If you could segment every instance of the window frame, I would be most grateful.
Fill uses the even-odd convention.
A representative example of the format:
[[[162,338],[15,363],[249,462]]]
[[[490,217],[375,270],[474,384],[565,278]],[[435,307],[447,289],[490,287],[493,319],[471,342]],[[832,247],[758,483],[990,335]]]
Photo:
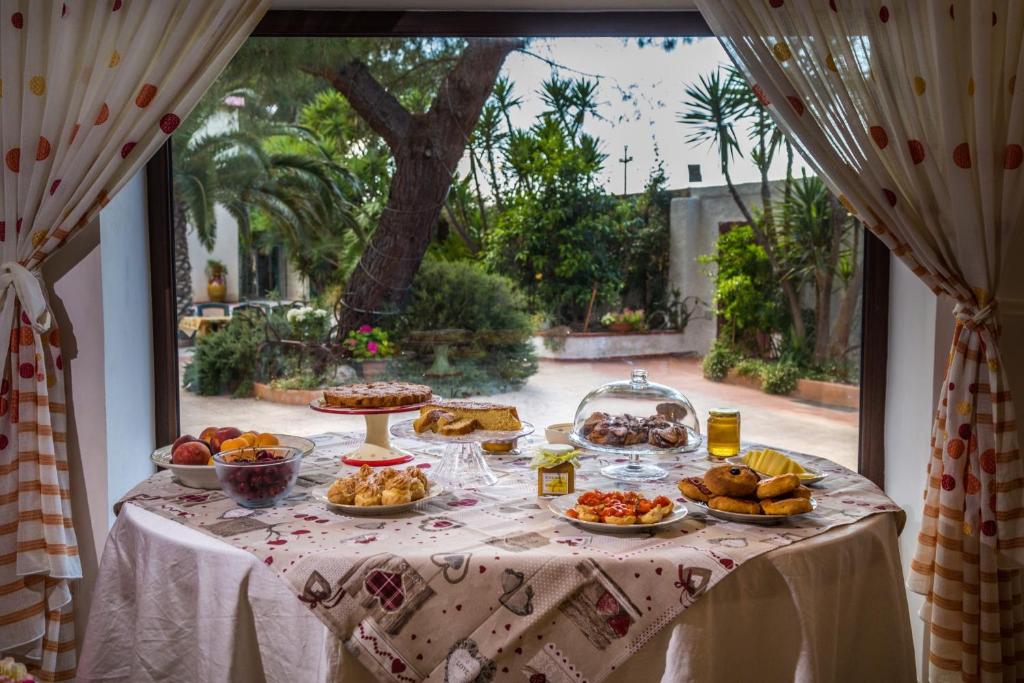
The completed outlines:
[[[548,11],[359,11],[337,10],[270,10],[253,30],[252,37],[676,37],[714,37],[699,11]],[[154,350],[154,390],[155,436],[157,443],[169,443],[179,435],[180,423],[178,355],[173,254],[173,191],[171,145],[170,138],[146,164]],[[884,442],[889,313],[890,253],[883,243],[869,231],[865,231],[863,284],[861,314],[861,360],[858,471],[879,486],[884,487]]]

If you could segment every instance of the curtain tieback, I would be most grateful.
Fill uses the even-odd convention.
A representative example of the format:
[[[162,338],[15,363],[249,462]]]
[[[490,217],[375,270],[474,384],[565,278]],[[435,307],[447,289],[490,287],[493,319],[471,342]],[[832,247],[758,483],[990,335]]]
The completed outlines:
[[[11,330],[14,325],[14,307],[15,299],[21,303],[22,309],[30,325],[39,335],[50,329],[52,321],[51,315],[43,287],[38,275],[16,262],[6,262],[0,265],[0,372],[7,363],[11,339]]]
[[[955,318],[958,322],[962,322],[972,327],[976,327],[985,326],[995,333],[998,333],[998,324],[996,316],[997,310],[997,304],[994,299],[987,304],[979,309],[969,305],[961,303],[955,305],[953,313]]]

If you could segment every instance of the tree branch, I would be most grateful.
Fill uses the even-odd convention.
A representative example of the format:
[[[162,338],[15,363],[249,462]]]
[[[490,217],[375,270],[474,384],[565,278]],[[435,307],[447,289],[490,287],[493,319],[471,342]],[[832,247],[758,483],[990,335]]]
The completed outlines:
[[[333,74],[326,71],[319,73],[325,78],[340,92],[344,95],[358,115],[384,140],[393,151],[397,149],[406,135],[411,124],[412,116],[373,76],[365,64],[357,59],[343,65]]]
[[[466,48],[453,68],[446,76],[427,114],[432,117],[449,117],[455,120],[459,129],[468,136],[478,120],[480,110],[490,94],[502,64],[509,53],[526,45],[523,39],[498,38],[468,39]]]

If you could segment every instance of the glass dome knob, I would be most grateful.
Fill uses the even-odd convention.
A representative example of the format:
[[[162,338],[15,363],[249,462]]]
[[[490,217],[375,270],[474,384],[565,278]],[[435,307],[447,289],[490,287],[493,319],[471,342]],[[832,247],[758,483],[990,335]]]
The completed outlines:
[[[641,387],[648,384],[648,377],[646,369],[638,368],[631,371],[631,384],[635,387]]]

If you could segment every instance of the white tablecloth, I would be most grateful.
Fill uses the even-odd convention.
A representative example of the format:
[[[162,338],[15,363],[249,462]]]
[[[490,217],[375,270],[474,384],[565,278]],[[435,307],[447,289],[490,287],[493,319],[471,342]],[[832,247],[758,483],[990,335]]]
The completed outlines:
[[[114,525],[104,550],[79,669],[79,681],[277,682],[368,681],[373,679],[293,593],[252,554],[128,504]],[[655,681],[914,681],[914,654],[893,514],[881,514],[771,552],[748,562],[702,597],[608,679],[617,683],[644,683]],[[520,672],[498,673],[496,680],[525,680]]]

